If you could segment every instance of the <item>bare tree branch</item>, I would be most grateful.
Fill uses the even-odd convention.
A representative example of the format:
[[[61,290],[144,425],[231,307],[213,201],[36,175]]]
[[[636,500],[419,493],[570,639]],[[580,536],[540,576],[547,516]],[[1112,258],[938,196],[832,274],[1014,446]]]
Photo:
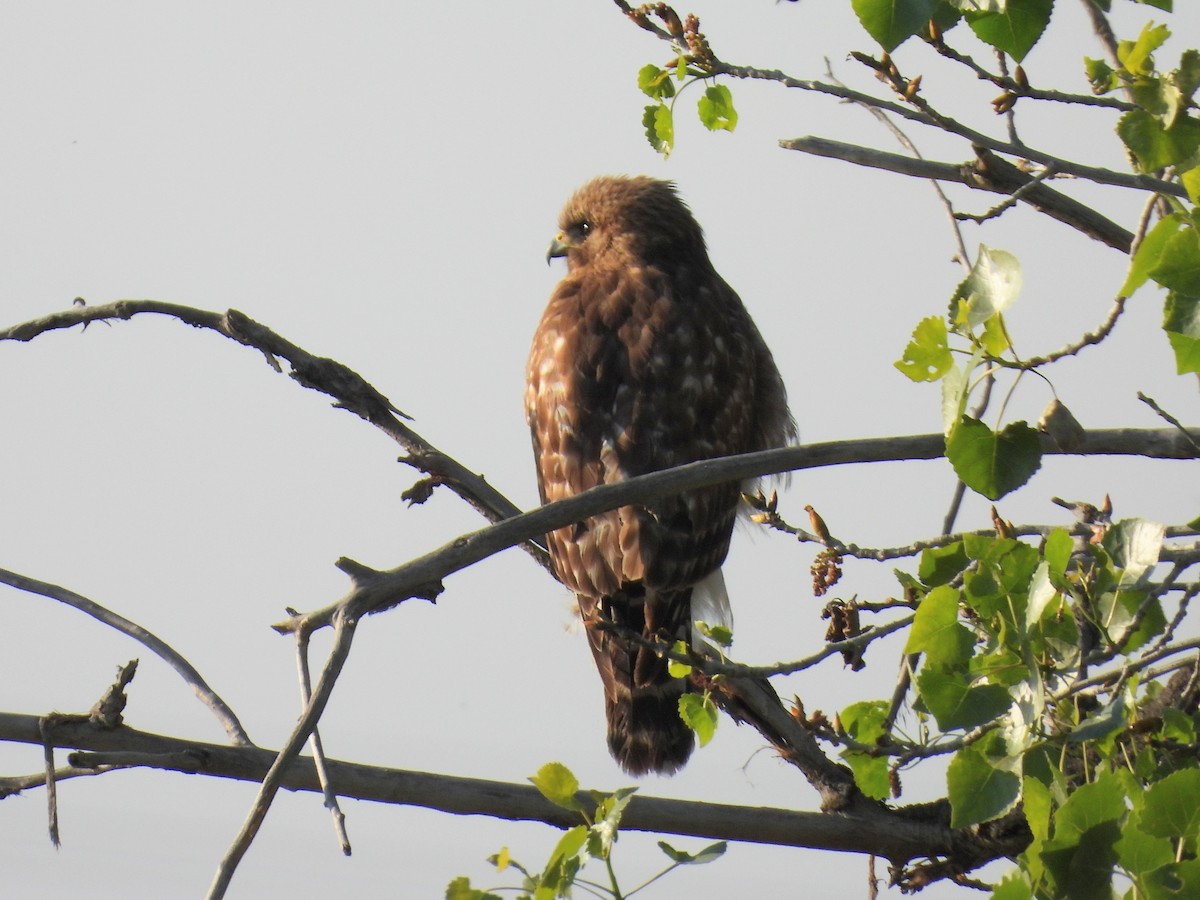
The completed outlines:
[[[345,824],[345,816],[340,807],[336,793],[333,789],[321,740],[319,728],[314,727],[309,740],[315,767],[324,797],[324,804],[331,814],[336,835],[343,854],[347,856],[351,855],[351,846]],[[298,630],[295,634],[298,675],[300,683],[302,709],[306,708],[312,698],[311,672],[308,659],[308,653],[310,646],[309,633]]]
[[[285,359],[291,367],[290,376],[304,386],[333,397],[336,406],[350,411],[377,427],[409,452],[402,461],[436,478],[437,483],[446,485],[492,522],[514,515],[519,509],[484,479],[431,444],[401,420],[408,418],[380,392],[354,371],[333,359],[317,357],[233,308],[222,313],[153,300],[121,300],[99,306],[80,305],[1,330],[0,339],[27,342],[47,332],[87,324],[95,321],[124,320],[149,313],[169,316],[192,326],[212,330],[246,346],[259,350],[275,371],[283,371],[277,359]],[[548,558],[543,548],[531,544],[525,548],[541,565],[548,567]]]
[[[781,147],[916,177],[960,183],[974,189],[1014,196],[1041,212],[1114,248],[1128,254],[1133,237],[1130,232],[1083,204],[1039,182],[1036,177],[1026,173],[982,147],[976,146],[977,159],[974,163],[959,164],[935,162],[810,136],[779,141]]]
[[[877,854],[896,862],[950,851],[968,835],[954,832],[925,805],[892,809],[880,804],[833,814],[683,801],[635,795],[622,819],[621,829],[829,850]],[[549,802],[530,785],[418,772],[328,760],[330,774],[339,795],[364,800],[418,806],[459,815],[484,815],[514,821],[538,821],[563,829],[579,824],[576,815]],[[279,755],[273,750],[195,742],[139,731],[125,726],[109,731],[97,730],[84,721],[58,727],[52,737],[56,746],[94,750],[69,756],[76,764],[109,765],[114,761],[170,771],[188,772],[260,783]],[[296,756],[280,769],[279,785],[287,789],[319,793],[321,789],[311,757]],[[0,740],[40,744],[36,716],[0,712]],[[584,804],[595,802],[583,791],[579,797]]]
[[[202,703],[211,710],[234,743],[248,746],[253,744],[234,712],[185,658],[164,641],[138,624],[68,589],[0,568],[0,582],[26,592],[43,596],[65,604],[84,613],[139,642],[166,662],[193,690]]]
[[[514,545],[605,511],[711,485],[792,471],[854,463],[936,459],[944,456],[944,438],[940,433],[916,436],[821,443],[701,461],[593,489],[462,536],[441,547],[387,571],[374,570],[349,560],[338,561],[340,566],[351,569],[359,580],[348,594],[335,604],[273,625],[278,632],[289,633],[298,628],[315,629],[331,624],[334,614],[344,608],[355,617],[384,610],[410,598],[440,592],[442,578]],[[1178,432],[1172,429],[1115,429],[1086,431],[1079,446],[1067,452],[1056,446],[1048,436],[1042,435],[1042,452],[1048,455],[1128,455],[1168,459],[1191,459],[1200,456]]]

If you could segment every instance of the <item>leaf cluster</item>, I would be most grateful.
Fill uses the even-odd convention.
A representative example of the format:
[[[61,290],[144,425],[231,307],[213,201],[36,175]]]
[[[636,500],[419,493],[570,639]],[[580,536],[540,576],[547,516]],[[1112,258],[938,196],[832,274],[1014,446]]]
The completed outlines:
[[[522,876],[520,886],[514,889],[523,900],[553,900],[572,896],[572,888],[580,887],[597,896],[629,897],[680,866],[705,864],[723,856],[727,847],[725,842],[714,843],[693,854],[678,849],[661,840],[658,845],[671,864],[627,893],[620,888],[611,860],[622,816],[637,789],[631,786],[611,792],[589,791],[586,804],[581,798],[580,784],[571,770],[561,763],[553,762],[544,765],[530,780],[544,797],[557,806],[579,815],[583,822],[565,831],[540,871],[530,870],[511,857],[506,847],[488,859],[499,873],[511,868]],[[490,891],[473,888],[465,875],[451,881],[445,894],[446,900],[499,900],[499,896]],[[591,860],[604,863],[608,884],[584,878],[582,870]]]

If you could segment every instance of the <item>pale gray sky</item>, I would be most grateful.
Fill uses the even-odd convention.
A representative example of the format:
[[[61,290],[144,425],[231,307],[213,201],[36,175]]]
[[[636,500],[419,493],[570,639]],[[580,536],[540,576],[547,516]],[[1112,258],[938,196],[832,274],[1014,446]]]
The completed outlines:
[[[891,367],[918,319],[942,311],[958,279],[947,223],[926,184],[779,150],[776,139],[813,134],[893,149],[891,139],[865,111],[774,85],[729,83],[742,118],[736,134],[706,134],[681,100],[676,153],[664,163],[643,140],[637,68],[666,59],[665,47],[627,23],[608,0],[450,3],[2,3],[0,13],[0,300],[4,326],[66,307],[77,294],[94,304],[135,296],[244,312],[309,350],[352,366],[415,418],[415,428],[525,507],[537,502],[521,397],[527,344],[560,269],[543,264],[560,205],[576,185],[599,173],[643,173],[675,179],[707,232],[713,261],[746,302],[776,353],[805,441],[938,431],[938,389],[911,385]],[[256,353],[169,320],[140,319],[0,346],[1,566],[69,587],[141,623],[180,649],[231,703],[258,744],[279,746],[298,713],[292,645],[268,629],[286,607],[317,608],[345,592],[338,555],[389,568],[482,523],[448,491],[411,511],[399,499],[416,474],[395,462],[399,450],[367,425],[270,370]],[[416,601],[365,622],[321,730],[333,758],[519,782],[549,759],[567,763],[589,787],[629,785],[606,753],[600,686],[565,592],[515,550],[450,579],[436,608]],[[61,785],[62,850],[46,841],[43,791],[0,804],[0,870],[12,896],[164,897],[201,895],[251,803],[255,786],[151,772],[125,772]],[[516,858],[539,867],[558,835],[549,828],[347,801],[353,858],[342,859],[318,797],[282,794],[237,875],[231,896],[437,897],[455,874],[496,885],[482,859],[507,844]],[[140,729],[218,741],[224,734],[176,676],[138,645],[46,600],[0,589],[0,709],[31,713],[87,710],[126,659],[142,657],[126,720]],[[1022,259],[1026,288],[1008,323],[1027,355],[1056,348],[1102,321],[1125,271],[1120,255],[1021,209],[988,227],[981,239]],[[840,77],[867,91],[880,87],[846,52],[873,49],[845,3],[694,2],[721,57],[819,79],[828,56]],[[1195,380],[1177,380],[1159,325],[1161,300],[1145,289],[1107,347],[1082,354],[1054,375],[1059,394],[1087,427],[1159,425],[1132,393],[1140,387],[1186,418],[1195,413]],[[797,476],[781,507],[795,521],[812,502],[838,536],[862,544],[900,543],[937,532],[953,482],[939,461]],[[743,528],[726,571],[738,621],[736,657],[760,664],[812,653],[824,631],[808,573],[812,550]],[[1114,497],[1118,513],[1182,522],[1196,515],[1200,493],[1173,463],[1053,461],[1001,510],[1013,521],[1061,520],[1048,496]],[[735,844],[720,863],[672,876],[654,896],[844,896],[864,893],[866,858]],[[816,794],[751,732],[726,723],[679,777],[642,782],[649,795],[813,809]],[[1125,165],[1108,116],[1021,104],[1023,138],[1054,153],[1118,169]],[[778,686],[825,711],[889,693],[899,644],[872,648],[865,673],[852,674],[833,661]],[[988,104],[996,89],[968,82],[918,43],[895,54],[905,73],[925,72],[924,93],[962,120],[1001,135]],[[1063,0],[1047,41],[1025,64],[1034,84],[1084,91],[1080,10]],[[659,865],[653,837],[626,834],[617,851],[627,887]],[[1175,17],[1121,2],[1115,22],[1130,37],[1153,15],[1186,37],[1200,32],[1194,7]],[[842,592],[871,598],[895,591],[890,568],[847,562]],[[1010,401],[1009,416],[1036,419],[1049,389],[1028,378]],[[1130,224],[1143,198],[1116,190],[1080,194]],[[36,771],[40,749],[0,746],[0,771]],[[966,146],[912,131],[931,159],[966,160]],[[905,802],[940,794],[939,774],[907,779]],[[983,525],[987,503],[968,502],[964,524]],[[962,204],[978,212],[995,199],[975,194]],[[706,842],[668,838],[693,851]]]

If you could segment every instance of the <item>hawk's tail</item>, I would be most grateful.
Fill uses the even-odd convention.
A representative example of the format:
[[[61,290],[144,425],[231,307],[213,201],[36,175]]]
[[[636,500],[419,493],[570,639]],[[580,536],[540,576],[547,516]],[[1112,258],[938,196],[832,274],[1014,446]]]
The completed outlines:
[[[611,753],[624,771],[633,776],[640,776],[647,773],[670,774],[682,767],[692,752],[694,741],[692,730],[681,720],[678,706],[680,698],[687,689],[685,680],[666,677],[662,682],[634,688],[623,693],[619,689],[615,697],[611,694],[606,698],[606,711],[608,722],[608,742]]]
[[[586,631],[605,689],[608,741],[611,752],[625,772],[637,776],[652,772],[669,775],[683,766],[693,750],[694,734],[679,716],[679,699],[690,688],[687,679],[670,677],[668,662],[648,648],[634,645],[612,631],[590,621]],[[602,602],[604,612],[613,623],[659,641],[688,640],[691,628],[691,588],[665,596],[635,597],[623,593]]]

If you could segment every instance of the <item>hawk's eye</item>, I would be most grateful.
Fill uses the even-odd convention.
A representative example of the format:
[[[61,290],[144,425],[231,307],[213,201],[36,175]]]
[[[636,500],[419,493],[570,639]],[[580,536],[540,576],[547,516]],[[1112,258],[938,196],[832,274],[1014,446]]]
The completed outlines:
[[[586,238],[590,232],[592,227],[590,222],[584,220],[575,224],[572,229],[578,240],[582,240]]]

